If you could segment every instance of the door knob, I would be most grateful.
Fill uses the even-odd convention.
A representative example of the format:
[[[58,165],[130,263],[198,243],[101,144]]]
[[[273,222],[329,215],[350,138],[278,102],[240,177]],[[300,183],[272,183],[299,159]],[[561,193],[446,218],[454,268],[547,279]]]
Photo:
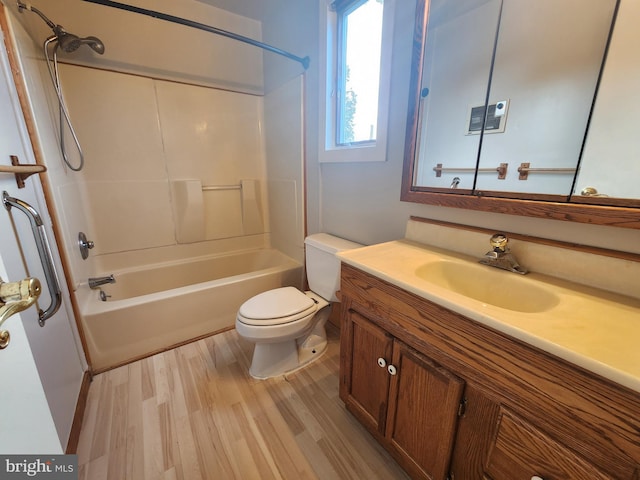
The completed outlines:
[[[16,282],[4,282],[0,277],[0,326],[11,316],[28,308],[35,303],[41,292],[41,286],[38,278],[29,278]],[[9,332],[5,330],[0,330],[0,349],[6,348],[9,344],[10,340],[10,336]]]

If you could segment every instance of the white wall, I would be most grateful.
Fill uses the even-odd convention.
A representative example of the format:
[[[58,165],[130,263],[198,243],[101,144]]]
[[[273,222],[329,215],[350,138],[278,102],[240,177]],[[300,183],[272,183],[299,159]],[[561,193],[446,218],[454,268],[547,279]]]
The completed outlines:
[[[178,219],[172,213],[176,199],[171,191],[171,181],[191,179],[199,180],[203,186],[239,186],[242,180],[264,180],[265,170],[261,125],[263,97],[82,67],[65,65],[61,72],[69,110],[85,152],[86,165],[81,174],[86,188],[89,214],[94,220],[94,230],[86,232],[97,243],[92,255],[106,254],[176,244]],[[246,235],[243,219],[243,199],[241,190],[201,191],[198,197],[194,197],[192,207],[202,210],[203,231],[201,236],[190,241],[202,241]],[[264,218],[264,201],[258,184],[258,217]],[[262,221],[258,232],[251,229],[250,234],[264,233],[266,226]]]

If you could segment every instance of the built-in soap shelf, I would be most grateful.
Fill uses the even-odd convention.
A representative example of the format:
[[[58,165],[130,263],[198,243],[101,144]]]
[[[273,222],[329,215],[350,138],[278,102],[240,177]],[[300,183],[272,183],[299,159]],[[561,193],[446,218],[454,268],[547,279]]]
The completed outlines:
[[[240,235],[250,235],[264,232],[264,224],[259,193],[260,189],[260,181],[255,179],[241,180],[239,184],[223,185],[204,185],[200,179],[180,179],[171,182],[171,189],[173,210],[176,232],[176,239],[178,243],[191,243]],[[219,221],[216,217],[216,209],[222,207],[227,212],[237,212],[232,222]]]

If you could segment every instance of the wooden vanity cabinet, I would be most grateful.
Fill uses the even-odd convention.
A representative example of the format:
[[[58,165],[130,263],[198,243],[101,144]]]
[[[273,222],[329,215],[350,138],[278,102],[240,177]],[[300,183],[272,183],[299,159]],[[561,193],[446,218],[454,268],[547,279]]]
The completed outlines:
[[[429,359],[391,336],[369,319],[354,310],[349,310],[343,325],[342,336],[342,351],[347,354],[341,360],[348,367],[343,370],[340,393],[347,407],[415,478],[444,480],[447,476],[449,462],[464,382]]]
[[[461,480],[529,480],[538,477],[544,480],[640,480],[640,394],[419,297],[348,265],[343,264],[341,286],[341,338],[340,395],[346,406],[414,478]]]

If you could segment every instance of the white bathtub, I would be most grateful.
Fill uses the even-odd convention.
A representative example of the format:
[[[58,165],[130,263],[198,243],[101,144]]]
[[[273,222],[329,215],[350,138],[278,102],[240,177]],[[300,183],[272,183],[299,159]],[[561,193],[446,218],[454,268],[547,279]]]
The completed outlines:
[[[113,272],[117,283],[100,287],[110,298],[102,302],[98,289],[92,290],[84,283],[76,291],[85,339],[93,370],[99,372],[207,335],[233,327],[237,310],[242,303],[254,295],[273,288],[290,285],[301,287],[302,265],[274,249],[260,249],[231,254],[205,257]]]

